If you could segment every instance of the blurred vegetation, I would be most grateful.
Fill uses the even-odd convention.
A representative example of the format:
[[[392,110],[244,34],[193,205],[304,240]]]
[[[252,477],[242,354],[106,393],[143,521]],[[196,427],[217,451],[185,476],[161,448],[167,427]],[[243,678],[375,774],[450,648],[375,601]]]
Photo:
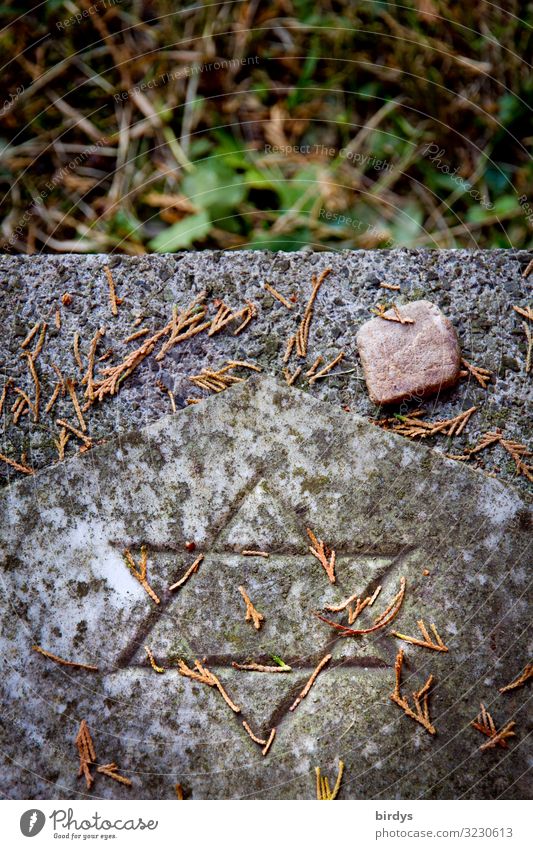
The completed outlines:
[[[435,247],[532,247],[533,199],[527,194],[533,184],[531,107],[532,103],[533,4],[511,0],[505,4],[427,0],[384,2],[285,0],[190,4],[109,0],[49,0],[31,12],[21,1],[2,4],[3,101],[0,105],[0,188],[2,200],[2,249],[17,252],[52,251],[117,251],[133,254],[195,247],[297,249],[308,244],[316,248]]]

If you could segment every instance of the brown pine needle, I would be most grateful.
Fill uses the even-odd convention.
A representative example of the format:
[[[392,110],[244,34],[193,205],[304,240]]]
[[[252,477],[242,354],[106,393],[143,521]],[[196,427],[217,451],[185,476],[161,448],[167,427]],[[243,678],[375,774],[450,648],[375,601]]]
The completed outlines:
[[[306,307],[298,330],[296,334],[296,345],[298,357],[307,357],[307,351],[309,336],[310,325],[313,317],[315,300],[322,285],[327,276],[331,273],[332,269],[328,268],[319,275],[318,280],[313,274],[312,279],[312,292]]]
[[[393,636],[406,642],[422,647],[441,652],[448,652],[448,649],[443,642],[438,633],[434,624],[430,623],[430,628],[434,635],[435,639],[433,640],[427,630],[423,620],[422,619],[417,621],[418,627],[424,639],[415,638],[403,635],[395,631],[391,632]]]
[[[263,747],[267,745],[267,740],[258,737],[254,734],[249,725],[244,719],[241,723],[250,737],[254,742]]]
[[[328,619],[317,612],[314,613],[319,619],[341,633],[341,636],[347,637],[364,635],[382,629],[394,619],[400,610],[405,595],[406,583],[405,577],[400,578],[400,589],[386,609],[377,618],[371,627],[364,629],[353,629],[347,626]],[[373,598],[377,595],[375,593]]]
[[[118,309],[119,299],[117,299],[115,283],[109,266],[105,265],[104,268],[105,273],[107,277],[109,290],[109,301],[112,314],[115,318],[118,314]]]
[[[234,661],[231,666],[237,670],[264,673],[270,673],[274,674],[279,673],[288,673],[292,671],[291,667],[284,663],[283,666],[278,665],[270,666],[255,663],[254,661],[247,664],[240,664]]]
[[[268,753],[271,747],[275,737],[276,733],[276,728],[274,727],[271,731],[268,739],[265,746],[262,751],[262,754],[264,758]]]
[[[264,619],[263,615],[257,611],[246,592],[243,586],[239,586],[238,589],[245,603],[246,607],[245,621],[248,622],[248,621],[252,622],[255,629],[259,630]]]
[[[49,413],[53,407],[61,391],[61,383],[57,382],[51,397],[47,404],[45,408],[45,413]]]
[[[409,438],[424,438],[441,433],[448,436],[457,436],[461,434],[472,415],[477,411],[478,407],[472,407],[450,419],[432,422],[428,422],[421,418],[424,414],[424,410],[419,410],[404,416],[400,416],[378,420],[373,422],[379,426]]]
[[[178,800],[184,800],[184,794],[183,789],[181,784],[177,783],[176,782],[175,789],[175,790]]]
[[[149,646],[145,645],[144,647],[151,666],[154,671],[159,674],[163,674],[165,671],[165,669],[157,664],[154,656]]]
[[[257,310],[254,304],[249,301],[246,309],[245,307],[244,316],[245,316],[243,321],[239,327],[234,331],[233,335],[236,336],[240,334],[247,326],[250,322],[257,314]],[[234,316],[237,317],[237,314]]]
[[[505,439],[501,436],[500,441],[501,446],[509,453],[513,460],[518,473],[523,476],[529,481],[533,483],[533,465],[524,462],[523,458],[532,456],[532,452],[524,445],[512,440]]]
[[[353,595],[346,599],[338,605],[325,605],[323,609],[332,612],[341,612],[349,605],[356,601],[356,606],[361,603],[357,592],[353,594]],[[371,606],[381,591],[381,587],[379,585],[371,597],[367,597],[364,601],[366,602],[365,606]]]
[[[198,571],[200,564],[204,558],[204,554],[199,554],[199,555],[192,564],[186,571],[182,577],[174,584],[169,587],[169,590],[174,590],[184,585],[188,580],[192,574]]]
[[[75,741],[76,746],[78,750],[80,761],[78,776],[84,775],[86,782],[87,789],[90,789],[94,781],[90,770],[90,766],[96,763],[96,755],[93,742],[91,736],[86,720],[82,720]]]
[[[58,453],[58,457],[59,461],[64,460],[65,454],[65,449],[70,437],[70,436],[65,427],[62,427],[57,440],[54,440]]]
[[[526,362],[525,369],[526,375],[530,373],[532,364],[533,344],[533,334],[530,327],[527,323],[523,322],[522,325],[526,338],[527,343]]]
[[[412,319],[402,315],[398,307],[394,303],[390,309],[384,304],[378,304],[377,308],[372,308],[370,311],[378,317],[385,320],[399,323],[403,325],[416,323]],[[388,312],[392,314],[387,314]]]
[[[258,550],[246,550],[246,549],[241,552],[242,555],[247,556],[259,556],[264,558],[268,558],[270,553]]]
[[[282,372],[288,386],[292,386],[301,373],[303,368],[299,365],[295,370],[291,376],[291,374],[288,369],[284,368]]]
[[[382,282],[379,283],[380,287],[383,288],[394,291],[401,291],[401,289],[400,285],[396,285]]]
[[[293,348],[296,343],[296,336],[291,336],[288,341],[285,353],[282,362],[285,364],[287,364],[289,360],[292,353]]]
[[[30,353],[25,353],[29,370],[35,387],[35,398],[32,407],[34,415],[34,421],[39,422],[40,393],[40,384],[38,375],[36,370],[34,357]]]
[[[469,363],[463,358],[461,358],[461,362],[467,371],[469,373],[476,379],[483,389],[486,389],[490,381],[492,374],[489,370],[481,367],[477,367]]]
[[[55,312],[55,316],[54,321],[56,329],[59,330],[61,329],[61,312],[59,308],[57,308]]]
[[[528,663],[523,672],[515,679],[508,684],[498,690],[501,693],[509,692],[522,686],[529,680],[533,677],[533,663]]]
[[[132,786],[132,781],[124,776],[118,773],[118,767],[116,763],[113,762],[108,764],[102,765],[97,768],[97,772],[105,775],[111,778],[120,783],[130,787]]]
[[[395,664],[395,673],[396,679],[395,688],[390,697],[398,706],[402,708],[407,715],[425,728],[432,735],[436,734],[436,730],[430,721],[428,701],[429,691],[434,680],[431,674],[422,688],[413,694],[413,698],[415,706],[415,711],[413,711],[408,702],[401,694],[401,674],[403,662],[403,650],[399,649]]]
[[[84,368],[80,353],[79,345],[80,343],[80,334],[76,331],[74,335],[73,345],[74,357],[77,364],[80,372],[84,372]]]
[[[289,709],[291,712],[295,710],[303,699],[307,696],[316,679],[324,667],[328,664],[332,657],[332,654],[327,654],[319,663],[315,669],[301,692],[290,707]]]
[[[337,357],[325,366],[319,371],[310,378],[309,383],[311,385],[315,382],[323,377],[329,373],[345,356],[344,352],[340,352]]]
[[[77,396],[76,391],[76,383],[69,378],[66,381],[66,387],[72,401],[80,427],[82,432],[86,432],[87,428],[80,406]]]
[[[289,310],[292,310],[294,305],[291,303],[272,286],[266,282],[263,287],[276,299]]]
[[[29,396],[20,388],[16,386],[14,388],[15,393],[19,396],[18,402],[15,403],[11,409],[14,414],[13,420],[15,424],[17,423],[26,405],[34,413],[34,408]]]
[[[234,704],[217,677],[206,667],[197,660],[195,662],[195,669],[191,669],[183,660],[178,659],[178,671],[182,676],[187,677],[211,687],[216,687],[230,708],[236,713],[241,713],[241,708]]]
[[[29,332],[21,344],[20,346],[23,350],[29,345],[38,331],[41,325],[41,321],[38,321]]]
[[[138,581],[147,593],[156,604],[160,604],[160,600],[149,584],[146,577],[147,571],[147,550],[146,546],[141,546],[141,559],[139,567],[138,569],[129,550],[127,548],[123,554],[125,562],[132,574]]]
[[[238,361],[230,360],[225,368],[235,368],[237,367],[244,368],[258,372],[262,371],[261,367],[254,364],[243,361]]]
[[[149,328],[144,328],[131,334],[123,340],[123,344],[129,343],[139,338],[143,337],[149,333]]]
[[[318,540],[312,531],[307,527],[307,533],[313,545],[309,547],[309,551],[316,557],[323,567],[331,583],[336,583],[335,568],[335,561],[336,555],[334,550],[328,548],[325,544],[323,540]]]
[[[36,361],[38,357],[41,352],[44,345],[47,329],[48,326],[46,322],[42,322],[39,339],[35,348],[32,352],[31,355],[33,362],[37,362]]]
[[[527,278],[533,269],[533,258],[528,264],[525,269],[522,275],[523,278]]]
[[[45,650],[41,647],[37,645],[33,645],[31,649],[60,665],[96,672],[99,671],[97,666],[66,660],[51,653]]]
[[[14,382],[12,378],[8,378],[5,382],[0,399],[0,415],[2,414],[8,391],[13,386]]]
[[[319,365],[323,362],[323,358],[320,354],[314,362],[311,367],[305,374],[306,377],[310,377],[315,374],[316,370],[317,370]]]
[[[344,769],[344,765],[343,761],[339,760],[339,766],[337,779],[333,789],[330,791],[328,778],[322,778],[320,767],[315,767],[317,792],[317,800],[334,800],[337,796],[341,785]]]
[[[86,385],[85,397],[91,401],[94,400],[94,367],[97,347],[100,339],[104,337],[106,332],[106,327],[101,327],[96,332],[91,342],[88,358],[88,363],[86,373],[81,381],[81,385]]]
[[[523,308],[517,306],[513,306],[513,310],[518,314],[526,318],[531,321],[533,321],[533,308],[527,306]]]
[[[27,475],[31,475],[35,474],[35,470],[30,467],[16,462],[5,456],[4,454],[0,453],[0,461],[2,461],[16,470]]]
[[[86,447],[88,448],[92,447],[92,441],[90,437],[83,433],[72,425],[66,421],[62,419],[56,419],[56,424],[63,428],[65,428],[75,435],[79,439],[83,442]]]
[[[483,703],[480,703],[481,711],[476,720],[472,721],[471,725],[481,733],[490,738],[486,743],[480,746],[480,750],[484,750],[498,746],[504,748],[508,748],[507,738],[517,735],[513,729],[516,724],[515,720],[508,722],[498,731],[491,715],[486,709]]]

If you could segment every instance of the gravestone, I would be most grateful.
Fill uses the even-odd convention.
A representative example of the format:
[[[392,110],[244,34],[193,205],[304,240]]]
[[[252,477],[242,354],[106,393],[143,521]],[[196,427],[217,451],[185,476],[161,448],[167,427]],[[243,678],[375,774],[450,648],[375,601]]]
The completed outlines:
[[[14,798],[174,798],[177,781],[191,798],[314,798],[314,766],[334,780],[340,758],[346,763],[340,798],[523,798],[526,793],[527,690],[498,693],[530,660],[526,639],[528,511],[522,496],[514,489],[281,384],[274,378],[259,376],[204,402],[5,488],[1,496],[2,651],[2,793]],[[363,611],[354,626],[365,630],[395,597],[405,578],[405,599],[393,624],[368,634],[347,638],[314,615],[357,591],[361,598],[383,587],[371,610]],[[75,737],[82,719],[89,724],[99,763],[115,762],[133,784],[131,789],[97,773],[90,791],[79,776]],[[398,648],[405,650],[401,692],[408,697],[434,675],[428,706],[437,734],[431,735],[391,701]],[[478,751],[485,738],[470,726],[483,701],[498,726],[515,719],[517,735],[506,748]],[[181,657],[191,668],[197,659],[216,675],[241,713],[232,712],[217,689],[179,675],[177,663]],[[390,630],[419,638],[417,620],[434,623],[449,652],[438,652],[400,641]],[[335,584],[309,550],[308,527],[336,553]],[[125,549],[139,566],[143,546],[147,552],[147,581],[160,601],[158,605],[124,563]],[[291,673],[271,674],[238,670],[232,663],[275,665],[274,655],[291,667]],[[98,666],[98,673],[59,665],[31,650],[35,644],[63,658]],[[322,657],[333,655],[295,711],[289,709]],[[259,631],[246,621],[241,585],[265,619]],[[242,727],[244,719],[261,740],[276,726],[277,734],[266,757]],[[180,588],[170,591],[200,553],[205,557]],[[144,647],[149,645],[164,674],[152,670]],[[268,557],[242,555],[243,550],[265,551]]]

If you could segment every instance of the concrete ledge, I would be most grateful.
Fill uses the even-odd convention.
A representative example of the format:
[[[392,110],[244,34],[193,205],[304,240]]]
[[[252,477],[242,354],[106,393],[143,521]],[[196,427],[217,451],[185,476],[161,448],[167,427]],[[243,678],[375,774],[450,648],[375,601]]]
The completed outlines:
[[[509,437],[526,443],[532,426],[527,410],[531,383],[525,372],[526,347],[521,318],[512,310],[513,305],[526,306],[529,287],[521,274],[532,255],[524,251],[418,251],[402,249],[393,251],[303,252],[291,253],[207,251],[145,257],[67,255],[0,257],[0,390],[8,376],[31,395],[32,385],[25,360],[20,358],[20,343],[36,321],[44,319],[49,325],[46,343],[38,362],[44,408],[57,381],[52,362],[66,375],[79,380],[81,375],[73,356],[73,336],[79,331],[81,353],[85,361],[93,334],[103,325],[108,329],[99,351],[114,350],[107,365],[120,362],[137,344],[122,341],[138,328],[132,325],[138,315],[146,317],[140,326],[154,332],[170,320],[173,304],[183,306],[205,286],[211,303],[218,297],[235,309],[251,299],[258,307],[258,315],[239,337],[225,331],[212,337],[200,335],[173,349],[160,364],[151,355],[124,383],[116,397],[90,409],[87,420],[92,438],[100,439],[147,424],[170,411],[170,400],[160,386],[171,388],[178,408],[185,406],[187,397],[203,397],[187,378],[206,366],[220,367],[227,359],[245,359],[258,363],[265,371],[280,375],[287,338],[294,332],[310,292],[312,274],[330,266],[333,270],[319,293],[310,335],[308,365],[320,354],[327,360],[343,350],[347,353],[341,371],[357,371],[323,380],[310,387],[300,379],[296,384],[319,398],[369,418],[378,414],[366,391],[355,346],[355,334],[376,304],[394,299],[400,304],[423,297],[436,302],[457,328],[465,358],[494,372],[497,381],[485,391],[474,380],[462,381],[458,387],[425,403],[430,418],[447,418],[475,404],[481,408],[451,449],[444,437],[427,442],[438,450],[459,452],[486,431],[501,426]],[[56,461],[57,416],[74,417],[70,399],[61,399],[53,412],[35,425],[27,414],[14,427],[10,411],[14,398],[10,396],[0,447],[1,452],[17,460],[23,451],[36,469]],[[525,479],[517,477],[511,460],[497,449],[483,458],[488,470],[497,468],[498,477],[526,486]],[[111,316],[104,265],[110,265],[122,302],[117,317]],[[296,307],[290,312],[261,287],[268,281],[286,296],[297,295]],[[0,482],[4,484],[18,475],[1,466]],[[402,285],[400,294],[379,287],[380,281]],[[53,326],[56,308],[61,307],[61,329]],[[70,307],[61,306],[61,295],[72,294]],[[77,450],[74,439],[66,452]]]

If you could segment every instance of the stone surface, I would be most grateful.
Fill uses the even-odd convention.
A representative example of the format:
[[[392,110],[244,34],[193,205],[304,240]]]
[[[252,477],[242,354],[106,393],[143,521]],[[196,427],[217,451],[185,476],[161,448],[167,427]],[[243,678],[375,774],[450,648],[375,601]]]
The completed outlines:
[[[219,297],[235,308],[250,298],[258,308],[257,316],[239,337],[227,331],[208,338],[203,334],[174,349],[161,363],[150,357],[122,385],[114,400],[92,408],[87,417],[89,432],[97,440],[143,426],[170,411],[170,401],[159,385],[173,389],[178,407],[184,407],[187,396],[203,396],[187,379],[204,367],[219,367],[229,358],[251,359],[269,372],[280,376],[286,343],[296,329],[311,290],[311,275],[331,266],[332,271],[319,292],[311,330],[307,368],[319,354],[326,360],[345,350],[345,362],[327,378],[311,385],[301,376],[295,385],[340,409],[344,404],[367,419],[381,414],[369,397],[357,357],[355,334],[378,304],[393,300],[400,305],[425,298],[440,306],[457,330],[464,358],[493,372],[495,381],[485,390],[471,377],[424,403],[428,419],[447,419],[475,405],[480,409],[452,445],[441,435],[426,440],[439,451],[461,454],[467,445],[474,446],[482,433],[500,426],[509,437],[527,444],[532,430],[531,376],[525,374],[526,342],[521,319],[511,305],[527,306],[532,283],[521,276],[533,253],[524,251],[401,250],[367,251],[273,253],[256,251],[205,251],[163,256],[62,256],[0,257],[0,392],[4,377],[12,376],[21,388],[34,393],[26,362],[20,358],[20,344],[32,324],[43,317],[51,324],[47,340],[37,365],[42,385],[43,410],[55,386],[54,361],[70,377],[80,379],[73,355],[73,334],[79,330],[84,360],[96,329],[105,325],[108,331],[99,351],[114,350],[110,362],[119,362],[133,346],[122,341],[131,334],[137,314],[147,317],[140,326],[156,331],[169,321],[174,303],[185,307],[192,295],[206,286],[211,304]],[[22,450],[38,469],[57,459],[55,417],[43,414],[38,425],[25,415],[17,428],[6,414],[0,451],[19,460]],[[498,447],[479,456],[478,462],[521,487],[529,486],[524,478],[517,478],[513,461]],[[116,318],[110,316],[107,281],[103,268],[110,263],[120,297],[125,298]],[[298,297],[294,309],[290,312],[262,288],[267,280],[284,295]],[[54,312],[65,291],[72,293],[71,308],[62,308],[62,326],[58,332],[54,326]],[[71,420],[72,406],[68,397],[59,399],[57,413]],[[0,485],[19,477],[0,463]],[[380,281],[401,285],[400,294],[380,288]],[[67,445],[67,456],[78,450],[76,439]],[[397,409],[404,413],[418,405],[404,402]]]
[[[532,657],[525,633],[528,618],[527,505],[517,490],[404,440],[268,377],[259,376],[218,396],[7,487],[0,496],[2,654],[1,708],[2,794],[14,798],[173,798],[176,780],[194,797],[314,798],[314,765],[334,777],[339,757],[347,763],[342,798],[525,798],[528,749],[527,692],[497,693]],[[407,580],[406,598],[394,625],[402,632],[415,635],[417,619],[435,623],[450,652],[444,655],[405,644],[404,692],[410,694],[432,673],[437,680],[429,702],[438,735],[434,739],[390,701],[398,642],[387,629],[359,638],[339,638],[312,614],[318,608],[382,584],[382,593],[372,611],[361,614],[361,623],[372,622],[395,595],[402,575]],[[131,790],[99,775],[90,794],[78,778],[74,738],[81,718],[89,723],[99,760],[116,762],[135,784]],[[508,751],[477,751],[484,738],[470,726],[483,700],[498,723],[515,718],[518,734]],[[204,659],[243,710],[233,715],[217,691],[179,676],[174,664],[178,657]],[[162,600],[157,607],[125,566],[120,553],[128,546],[138,560],[141,544],[148,548],[148,580]],[[331,585],[318,561],[308,552],[307,526],[337,551],[337,584]],[[232,661],[268,660],[275,653],[294,668],[291,674],[271,675],[236,671]],[[30,651],[35,643],[62,657],[99,665],[98,674],[59,666]],[[318,661],[329,651],[334,657],[295,712],[287,710]],[[242,729],[243,717],[260,736],[277,726],[277,737],[266,759]],[[266,619],[259,632],[244,620],[241,583]],[[168,590],[200,551],[206,555],[197,573],[177,592]],[[159,676],[148,665],[143,647],[148,644],[167,671]],[[267,548],[269,559],[241,556],[242,548]],[[193,554],[185,549],[192,539],[197,547]]]
[[[456,332],[451,323],[437,306],[425,300],[410,303],[402,307],[400,313],[404,320],[410,320],[414,323],[401,323],[377,317],[366,322],[359,330],[357,336],[358,349],[369,394],[372,401],[379,405],[397,403],[406,399],[422,398],[445,390],[455,385],[459,379],[460,363],[460,350]],[[391,308],[383,314],[389,318],[395,319],[395,313]]]

